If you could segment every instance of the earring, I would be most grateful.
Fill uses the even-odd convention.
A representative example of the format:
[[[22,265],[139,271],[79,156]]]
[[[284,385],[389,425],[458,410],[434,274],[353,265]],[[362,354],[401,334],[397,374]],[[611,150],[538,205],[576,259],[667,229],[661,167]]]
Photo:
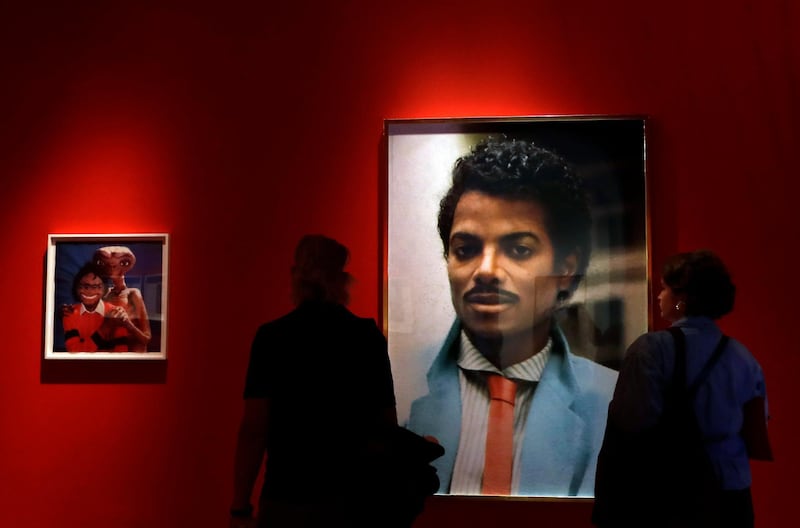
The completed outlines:
[[[681,311],[684,309],[685,303],[684,301],[680,301],[676,303],[674,307],[676,311],[680,312]]]

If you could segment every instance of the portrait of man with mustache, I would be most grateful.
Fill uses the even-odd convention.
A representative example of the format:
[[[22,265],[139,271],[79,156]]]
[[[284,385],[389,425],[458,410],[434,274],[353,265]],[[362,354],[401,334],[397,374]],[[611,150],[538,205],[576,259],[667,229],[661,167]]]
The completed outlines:
[[[412,402],[407,428],[436,439],[445,449],[445,455],[435,462],[441,483],[439,493],[473,495],[592,496],[597,455],[602,439],[608,406],[617,377],[616,371],[573,353],[555,316],[572,296],[587,270],[592,246],[592,215],[582,180],[568,162],[555,153],[526,140],[504,137],[483,139],[453,165],[451,185],[439,204],[438,227],[456,317],[427,374],[427,393]]]

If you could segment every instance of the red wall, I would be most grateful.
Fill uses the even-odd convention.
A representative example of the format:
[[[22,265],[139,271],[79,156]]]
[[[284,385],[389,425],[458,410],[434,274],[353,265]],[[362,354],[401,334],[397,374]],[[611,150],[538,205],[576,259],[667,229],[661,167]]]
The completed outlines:
[[[474,0],[381,2],[349,0],[330,7],[300,2],[264,2],[125,8],[107,5],[4,8],[0,23],[0,243],[4,262],[0,290],[12,296],[0,309],[4,347],[0,389],[0,526],[109,527],[223,526],[226,521],[234,440],[249,342],[257,325],[289,308],[287,278],[292,245],[303,232],[324,231],[353,247],[352,272],[359,278],[352,305],[357,313],[378,316],[379,186],[382,119],[395,118],[575,114],[643,114],[649,116],[648,155],[652,257],[656,264],[676,250],[713,247],[728,261],[741,291],[737,308],[722,325],[753,349],[767,373],[776,463],[754,465],[754,494],[760,527],[778,527],[795,514],[793,489],[800,463],[794,392],[800,360],[790,329],[796,324],[797,282],[790,274],[798,238],[796,159],[792,151],[800,139],[798,89],[800,7],[792,0],[665,1],[509,0],[494,7]],[[170,232],[171,238],[168,364],[125,371],[78,364],[67,370],[41,364],[43,269],[47,233]],[[418,526],[486,526],[521,517],[547,525],[587,527],[590,503],[438,499],[422,516]]]

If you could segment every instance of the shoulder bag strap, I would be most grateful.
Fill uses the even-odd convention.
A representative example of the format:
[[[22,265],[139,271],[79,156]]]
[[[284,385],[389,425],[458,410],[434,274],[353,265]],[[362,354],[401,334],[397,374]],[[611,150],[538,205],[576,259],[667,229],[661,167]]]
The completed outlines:
[[[672,335],[675,346],[675,359],[674,370],[672,380],[672,387],[676,394],[682,394],[686,387],[686,344],[684,332],[677,327],[670,327],[666,330]]]
[[[686,373],[686,343],[684,333],[677,327],[671,327],[667,329],[674,339],[676,348],[675,369],[673,376],[673,385],[676,389],[681,390],[687,386]],[[728,336],[723,334],[711,356],[699,373],[696,379],[686,390],[686,394],[691,400],[699,388],[706,380],[711,370],[721,357],[726,348],[729,338]]]
[[[698,375],[697,379],[692,384],[688,389],[688,394],[692,398],[699,388],[705,381],[714,365],[718,362],[724,351],[729,340],[728,336],[723,334],[720,339],[713,353]]]

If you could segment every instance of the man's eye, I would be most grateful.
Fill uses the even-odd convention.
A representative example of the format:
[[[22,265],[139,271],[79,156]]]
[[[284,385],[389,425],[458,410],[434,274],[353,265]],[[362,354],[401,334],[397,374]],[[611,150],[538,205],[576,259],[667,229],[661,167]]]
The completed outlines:
[[[533,250],[527,246],[518,244],[510,246],[508,250],[509,254],[512,258],[519,259],[524,259],[529,257],[533,254]]]
[[[469,259],[474,257],[480,253],[480,247],[475,245],[462,245],[458,246],[454,246],[452,249],[452,252],[456,258],[460,260],[464,260]]]

